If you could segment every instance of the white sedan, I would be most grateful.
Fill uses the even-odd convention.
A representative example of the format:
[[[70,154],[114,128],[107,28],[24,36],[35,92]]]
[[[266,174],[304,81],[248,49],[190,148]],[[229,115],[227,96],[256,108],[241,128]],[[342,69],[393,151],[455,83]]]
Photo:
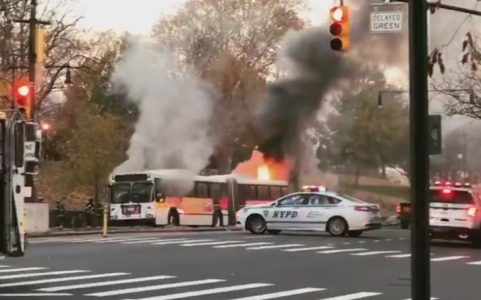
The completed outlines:
[[[378,204],[373,204],[344,195],[339,194],[332,192],[323,191],[321,192],[303,192],[290,194],[279,199],[269,204],[257,205],[240,209],[236,215],[236,225],[250,231],[255,234],[261,234],[265,232],[276,234],[283,230],[299,230],[326,231],[335,236],[342,236],[347,235],[355,237],[360,236],[363,231],[381,228],[381,218]]]

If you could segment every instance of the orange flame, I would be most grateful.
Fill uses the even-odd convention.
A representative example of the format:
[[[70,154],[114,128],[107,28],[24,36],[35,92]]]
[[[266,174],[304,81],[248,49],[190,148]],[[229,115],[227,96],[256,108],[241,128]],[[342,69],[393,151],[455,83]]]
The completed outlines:
[[[237,165],[232,174],[236,175],[240,175],[263,180],[287,180],[289,176],[290,169],[291,169],[289,161],[278,162],[273,160],[266,160],[261,152],[254,150],[250,159]]]
[[[266,165],[262,165],[257,168],[257,178],[261,180],[269,180],[271,179],[269,167]]]

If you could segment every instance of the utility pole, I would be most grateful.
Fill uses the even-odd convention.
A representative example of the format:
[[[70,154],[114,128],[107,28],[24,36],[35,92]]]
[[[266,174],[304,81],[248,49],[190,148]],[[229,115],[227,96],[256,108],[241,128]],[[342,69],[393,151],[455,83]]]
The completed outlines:
[[[29,105],[29,109],[30,115],[28,116],[31,120],[35,120],[36,96],[36,84],[35,80],[36,74],[36,68],[35,68],[37,60],[36,45],[37,29],[37,25],[47,25],[51,24],[51,22],[38,20],[36,17],[37,5],[37,0],[31,0],[30,11],[30,18],[27,20],[15,20],[15,22],[22,23],[29,23],[29,49],[28,53],[29,71],[29,77],[31,92],[31,99]]]
[[[409,1],[409,5],[410,75],[410,130],[411,148],[410,152],[411,158],[411,200],[413,204],[411,243],[412,258],[411,263],[411,294],[413,300],[430,300],[430,272],[429,217],[428,189],[429,181],[429,157],[428,134],[429,123],[428,119],[429,113],[428,90],[428,30],[427,17],[428,5],[425,0],[415,0]]]

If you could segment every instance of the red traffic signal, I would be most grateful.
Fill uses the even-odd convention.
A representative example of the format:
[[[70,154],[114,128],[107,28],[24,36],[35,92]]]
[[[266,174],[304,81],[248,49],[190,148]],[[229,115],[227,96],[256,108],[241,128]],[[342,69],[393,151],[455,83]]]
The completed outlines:
[[[331,23],[329,29],[330,32],[333,37],[330,44],[332,50],[337,51],[348,51],[350,44],[350,25],[349,21],[350,17],[350,12],[349,7],[344,5],[345,6],[339,6],[333,7],[330,11]]]
[[[30,84],[28,80],[21,79],[14,83],[13,88],[13,95],[15,103],[20,107],[26,107],[29,105],[31,96],[31,89]]]

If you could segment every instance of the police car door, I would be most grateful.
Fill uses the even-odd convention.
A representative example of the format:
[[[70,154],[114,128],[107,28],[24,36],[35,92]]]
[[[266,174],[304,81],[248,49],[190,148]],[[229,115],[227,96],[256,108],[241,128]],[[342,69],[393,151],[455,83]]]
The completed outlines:
[[[328,196],[320,194],[308,194],[307,197],[307,205],[305,215],[305,221],[307,229],[316,230],[325,230],[325,226],[327,222],[333,211],[337,205],[333,203],[332,199]]]
[[[296,230],[305,229],[305,225],[304,221],[306,216],[306,210],[307,200],[304,194],[293,194],[285,197],[277,201],[271,210],[267,218],[266,217],[268,229],[283,229]]]

